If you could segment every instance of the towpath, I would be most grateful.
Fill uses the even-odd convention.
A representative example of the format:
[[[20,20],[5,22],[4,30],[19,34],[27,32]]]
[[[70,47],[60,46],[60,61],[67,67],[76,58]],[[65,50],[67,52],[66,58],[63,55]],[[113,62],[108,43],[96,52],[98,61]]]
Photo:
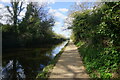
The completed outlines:
[[[83,65],[82,60],[78,52],[77,48],[72,41],[70,41],[64,51],[61,55],[58,61],[52,71],[49,77],[49,80],[53,80],[52,79],[54,80],[55,78],[58,79],[63,79],[61,80],[68,78],[70,80],[79,79],[77,80],[81,79],[82,80],[84,78],[86,80],[88,80],[89,76],[86,72],[85,69],[85,67]]]

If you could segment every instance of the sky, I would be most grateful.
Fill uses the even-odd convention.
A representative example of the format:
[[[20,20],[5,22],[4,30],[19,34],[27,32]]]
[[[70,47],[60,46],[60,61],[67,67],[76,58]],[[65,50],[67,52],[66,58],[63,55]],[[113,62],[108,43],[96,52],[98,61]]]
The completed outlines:
[[[65,24],[67,17],[68,19],[68,16],[69,10],[74,3],[75,2],[56,2],[54,3],[49,5],[50,7],[50,8],[49,12],[52,13],[55,18],[56,22],[55,20],[55,27],[54,25],[53,29],[56,33],[61,34],[67,37],[70,37],[71,33],[71,31],[66,29],[68,28],[66,27],[68,27],[66,23]]]
[[[49,10],[48,12],[52,15],[54,16],[55,20],[55,25],[54,25],[52,30],[56,33],[59,34],[60,34],[68,38],[69,36],[70,38],[71,32],[71,31],[66,29],[67,27],[67,23],[66,25],[65,21],[68,17],[67,18],[69,10],[74,3],[75,2],[52,2],[51,4],[51,2],[46,6],[50,9]],[[1,20],[0,18],[0,22],[4,24],[7,22],[5,21],[9,19],[4,16],[7,15],[9,15],[9,13],[5,7],[6,6],[10,5],[10,2],[2,0],[1,2],[0,0],[0,8],[2,8],[2,10],[0,10],[0,14],[5,17],[1,17],[3,18]],[[19,14],[21,15],[17,18],[22,19],[24,17],[26,9],[24,9],[24,11]],[[27,2],[22,6],[26,7],[27,6]]]

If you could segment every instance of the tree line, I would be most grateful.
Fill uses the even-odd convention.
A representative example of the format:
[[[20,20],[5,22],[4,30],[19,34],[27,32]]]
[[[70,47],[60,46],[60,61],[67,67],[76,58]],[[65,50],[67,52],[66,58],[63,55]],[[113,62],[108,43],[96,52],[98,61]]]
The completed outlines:
[[[46,9],[46,4],[43,4],[39,5],[38,3],[32,2],[28,4],[27,5],[25,15],[22,19],[18,18],[22,16],[20,15],[22,11],[23,11],[25,7],[23,7],[23,2],[18,1],[16,2],[11,2],[10,6],[6,6],[7,12],[8,10],[9,15],[7,15],[8,19],[7,21],[9,21],[9,24],[2,24],[1,22],[0,26],[2,27],[2,39],[3,43],[2,47],[4,48],[17,47],[30,47],[31,45],[44,44],[51,44],[55,43],[60,42],[65,39],[61,38],[63,37],[58,36],[52,31],[52,27],[54,26],[55,21],[54,17],[50,14],[49,13],[47,7]]]
[[[103,78],[120,77],[120,72],[119,66],[120,68],[120,2],[104,2],[99,5],[99,7],[97,4],[96,8],[94,5],[93,9],[82,9],[75,11],[73,11],[70,15],[74,20],[72,21],[72,25],[68,28],[71,29],[72,29],[72,35],[71,37],[77,46],[79,46],[79,50],[80,54],[83,58],[86,68],[88,72],[92,78]],[[83,5],[78,5],[78,7],[81,7]]]

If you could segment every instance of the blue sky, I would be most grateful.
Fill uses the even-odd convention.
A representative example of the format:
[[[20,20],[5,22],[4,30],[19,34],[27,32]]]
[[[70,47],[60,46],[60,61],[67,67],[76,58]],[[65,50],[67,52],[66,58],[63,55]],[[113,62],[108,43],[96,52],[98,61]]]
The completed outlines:
[[[74,3],[75,2],[56,2],[52,4],[49,4],[50,10],[49,10],[53,15],[53,17],[54,15],[56,20],[55,23],[55,27],[54,25],[53,29],[56,33],[61,34],[67,37],[70,37],[71,31],[69,30],[63,30],[67,28],[66,23],[64,23],[68,15],[69,10]]]
[[[50,4],[53,9],[65,8],[69,9],[72,4],[73,6],[73,2],[56,2],[52,4]]]

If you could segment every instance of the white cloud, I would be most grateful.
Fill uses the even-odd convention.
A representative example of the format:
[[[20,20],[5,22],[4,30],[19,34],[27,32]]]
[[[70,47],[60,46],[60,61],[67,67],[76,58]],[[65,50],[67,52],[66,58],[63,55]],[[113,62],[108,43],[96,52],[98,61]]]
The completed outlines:
[[[0,23],[6,24],[7,18],[6,16],[9,15],[9,14],[7,10],[3,4],[0,4]]]
[[[59,18],[62,19],[66,19],[68,17],[65,15],[61,12],[59,12],[59,9],[55,10],[57,9],[52,9],[50,6],[49,13],[50,13],[54,16],[59,19]]]
[[[55,22],[55,26],[57,26],[61,24],[60,22]]]
[[[67,12],[69,10],[65,8],[59,8],[61,9],[57,9],[62,12]]]
[[[53,15],[59,19],[59,18],[64,19],[66,19],[68,17],[63,14],[57,11],[57,13],[56,11]]]

